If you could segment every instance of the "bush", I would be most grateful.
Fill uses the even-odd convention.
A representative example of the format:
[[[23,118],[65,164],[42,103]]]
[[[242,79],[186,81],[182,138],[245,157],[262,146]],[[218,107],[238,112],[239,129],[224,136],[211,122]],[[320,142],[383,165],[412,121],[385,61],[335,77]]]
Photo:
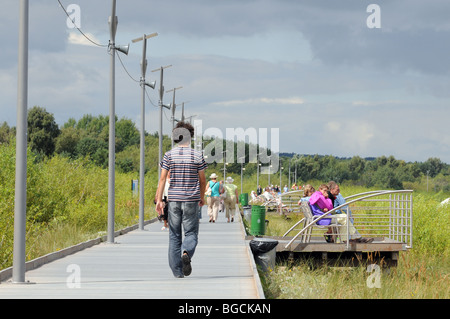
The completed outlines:
[[[27,164],[27,233],[26,238],[27,260],[52,252],[55,247],[62,249],[66,245],[76,244],[78,240],[98,237],[98,233],[106,231],[107,227],[108,201],[108,171],[95,165],[87,158],[72,160],[67,157],[58,155],[40,162],[35,162],[35,156],[29,148]],[[15,145],[14,140],[8,144],[0,144],[0,211],[0,269],[11,266],[12,260],[14,225],[14,213]],[[116,172],[115,228],[118,229],[138,223],[139,198],[132,196],[130,182],[136,175]],[[145,192],[146,208],[146,219],[154,217],[155,213],[150,213],[150,207],[153,203],[156,185],[157,174],[147,175]],[[49,244],[41,243],[41,237],[45,239]]]

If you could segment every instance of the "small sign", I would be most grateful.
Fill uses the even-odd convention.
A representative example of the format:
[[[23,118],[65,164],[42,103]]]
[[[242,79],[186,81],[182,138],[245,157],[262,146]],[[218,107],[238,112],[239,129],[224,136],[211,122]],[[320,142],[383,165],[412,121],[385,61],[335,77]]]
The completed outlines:
[[[132,180],[131,183],[131,188],[133,195],[133,196],[137,196],[138,194],[138,180]]]

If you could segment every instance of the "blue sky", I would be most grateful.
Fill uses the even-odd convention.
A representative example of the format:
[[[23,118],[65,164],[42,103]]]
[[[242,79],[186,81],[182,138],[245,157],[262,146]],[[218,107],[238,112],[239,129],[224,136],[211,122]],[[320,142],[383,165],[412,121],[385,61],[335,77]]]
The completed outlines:
[[[226,128],[278,128],[280,133],[279,151],[303,154],[327,154],[346,157],[357,155],[364,157],[392,156],[408,161],[425,161],[432,156],[450,164],[450,135],[447,128],[450,115],[450,19],[450,5],[448,1],[393,0],[389,1],[329,0],[246,0],[210,1],[202,0],[180,1],[117,0],[117,14],[119,21],[116,39],[117,44],[130,44],[130,55],[121,57],[126,69],[134,79],[139,79],[142,42],[131,45],[131,40],[145,34],[158,32],[158,36],[147,41],[147,81],[159,80],[159,75],[149,71],[167,65],[173,65],[163,73],[165,90],[183,86],[176,94],[176,103],[185,102],[186,115],[202,121],[202,128],[217,128],[225,134]],[[40,105],[52,113],[61,126],[71,117],[79,120],[84,114],[109,115],[109,57],[106,49],[88,44],[78,31],[67,27],[67,18],[56,0],[32,0],[30,5],[29,106]],[[0,120],[15,126],[17,97],[17,59],[18,1],[1,0],[0,33],[4,48],[0,53]],[[60,0],[65,7],[75,3],[80,8],[81,28],[88,36],[102,44],[108,43],[109,35],[107,22],[111,9],[111,0]],[[116,113],[119,118],[124,117],[140,122],[140,87],[125,72],[116,59]],[[146,102],[146,130],[153,133],[158,130],[158,90],[149,90]],[[380,7],[380,28],[369,28],[367,6],[374,3]],[[170,112],[166,111],[164,118],[164,132],[168,135]],[[172,93],[166,93],[164,103],[172,102]],[[182,116],[178,106],[175,117]]]

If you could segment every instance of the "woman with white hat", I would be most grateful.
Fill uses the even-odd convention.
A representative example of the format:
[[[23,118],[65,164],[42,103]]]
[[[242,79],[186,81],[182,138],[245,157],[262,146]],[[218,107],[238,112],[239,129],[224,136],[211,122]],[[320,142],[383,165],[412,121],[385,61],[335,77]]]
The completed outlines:
[[[224,187],[226,191],[226,196],[224,200],[226,215],[229,223],[231,217],[231,222],[235,221],[234,220],[234,216],[235,212],[236,204],[238,204],[238,195],[237,186],[233,184],[233,178],[229,176],[226,180]]]
[[[217,180],[217,176],[214,172],[210,177],[211,180],[207,183],[207,187],[206,188],[205,193],[207,196],[208,214],[210,218],[209,221],[215,223],[216,219],[217,219],[219,207],[220,199],[220,184]]]

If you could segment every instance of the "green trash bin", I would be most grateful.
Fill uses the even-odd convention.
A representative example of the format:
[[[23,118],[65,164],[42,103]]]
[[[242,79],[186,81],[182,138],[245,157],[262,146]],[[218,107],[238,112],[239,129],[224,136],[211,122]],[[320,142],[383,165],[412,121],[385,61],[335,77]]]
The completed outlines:
[[[256,236],[260,236],[265,234],[265,216],[266,206],[252,205],[251,212],[251,227],[250,231],[252,235]]]
[[[239,200],[242,206],[248,206],[248,195],[247,193],[243,193],[239,195]]]

